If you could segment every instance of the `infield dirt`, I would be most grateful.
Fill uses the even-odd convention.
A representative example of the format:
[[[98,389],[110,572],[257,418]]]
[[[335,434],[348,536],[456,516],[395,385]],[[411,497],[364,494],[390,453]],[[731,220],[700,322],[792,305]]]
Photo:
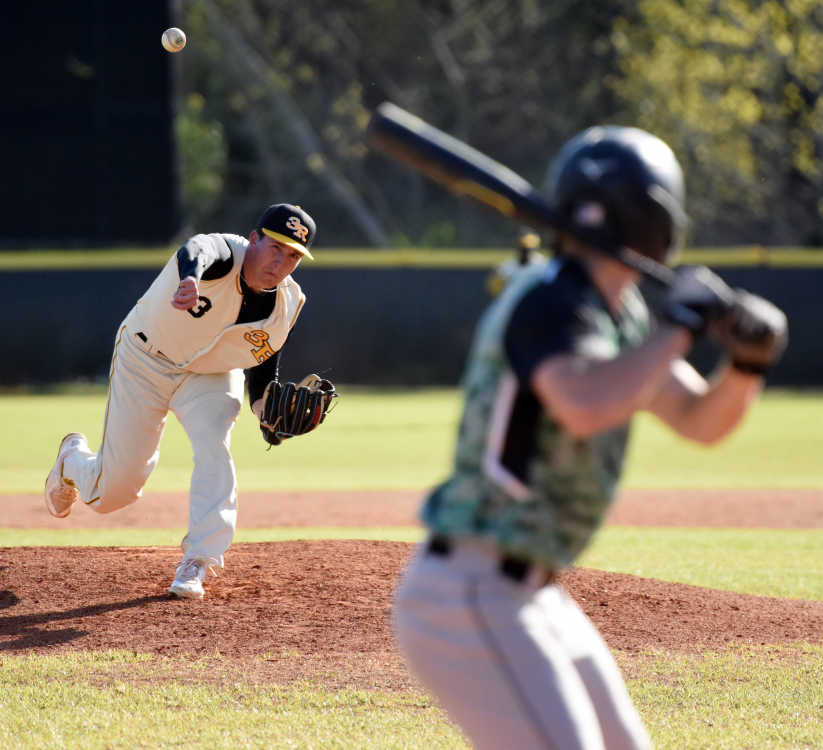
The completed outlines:
[[[402,543],[347,540],[236,544],[226,553],[226,569],[206,580],[207,596],[203,601],[177,601],[165,594],[180,554],[177,548],[0,548],[0,653],[45,653],[69,650],[125,649],[137,652],[198,658],[197,676],[224,681],[238,677],[269,682],[311,679],[329,686],[406,689],[414,685],[391,641],[391,600],[394,584],[414,547]],[[560,579],[613,647],[623,652],[720,650],[742,644],[775,645],[793,641],[823,642],[823,603],[745,595],[577,568],[567,571]],[[614,508],[608,522],[632,525],[655,525],[817,528],[823,526],[823,493],[808,491],[741,492],[624,492]],[[414,492],[304,493],[246,494],[241,496],[239,527],[320,525],[357,526],[413,525],[421,494]],[[130,526],[185,526],[186,498],[182,495],[149,494],[132,508],[104,517],[80,507],[62,522],[47,515],[39,496],[2,497],[4,507],[15,502],[15,528]]]

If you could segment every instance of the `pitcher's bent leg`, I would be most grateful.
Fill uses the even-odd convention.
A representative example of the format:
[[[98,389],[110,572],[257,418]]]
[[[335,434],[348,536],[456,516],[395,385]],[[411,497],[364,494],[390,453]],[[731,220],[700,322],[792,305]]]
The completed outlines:
[[[222,567],[224,553],[231,544],[236,526],[237,510],[236,500],[237,488],[235,468],[230,451],[230,439],[232,430],[242,405],[244,376],[241,370],[233,370],[229,373],[218,375],[190,375],[174,396],[171,405],[192,443],[194,462],[190,490],[188,531],[182,543],[184,557],[206,560],[210,564]]]
[[[74,481],[83,502],[97,512],[108,513],[135,502],[142,495],[142,488],[158,461],[158,447],[164,429],[168,406],[168,397],[173,390],[176,374],[165,363],[150,356],[133,345],[127,330],[123,326],[117,336],[110,372],[109,389],[100,448],[98,452],[74,451],[68,455],[64,464],[64,475]]]

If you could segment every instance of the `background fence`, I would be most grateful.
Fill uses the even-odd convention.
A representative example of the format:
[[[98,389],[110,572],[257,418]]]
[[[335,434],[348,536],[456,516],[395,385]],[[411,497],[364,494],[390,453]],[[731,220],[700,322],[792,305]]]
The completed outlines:
[[[337,382],[376,385],[455,384],[459,379],[476,320],[489,299],[486,289],[487,270],[404,268],[302,268],[294,275],[309,298],[283,354],[282,373],[289,380],[315,370]],[[0,293],[4,301],[4,356],[0,362],[0,384],[46,383],[106,376],[117,326],[154,277],[156,270],[117,270],[0,272]],[[766,296],[787,312],[791,323],[791,341],[785,356],[769,377],[771,386],[823,386],[823,340],[817,326],[818,301],[823,282],[823,268],[733,268],[717,269],[727,282]],[[695,351],[693,361],[701,370],[710,367],[715,353],[705,345]]]

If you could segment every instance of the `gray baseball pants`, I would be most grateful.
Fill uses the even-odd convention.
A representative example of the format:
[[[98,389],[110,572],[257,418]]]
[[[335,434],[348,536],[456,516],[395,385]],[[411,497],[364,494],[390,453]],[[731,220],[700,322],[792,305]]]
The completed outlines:
[[[459,541],[447,556],[433,555],[423,544],[411,561],[395,594],[394,619],[396,638],[410,668],[479,750],[500,750],[505,748],[567,750],[648,750],[652,745],[641,719],[633,705],[615,661],[598,631],[570,596],[558,585],[541,586],[536,580],[512,581],[499,571],[499,557],[492,545],[482,540]]]

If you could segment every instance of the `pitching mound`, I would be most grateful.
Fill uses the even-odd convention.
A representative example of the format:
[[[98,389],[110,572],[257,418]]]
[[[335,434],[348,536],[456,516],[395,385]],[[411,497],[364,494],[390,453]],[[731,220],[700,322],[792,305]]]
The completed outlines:
[[[166,592],[179,558],[179,549],[163,548],[0,548],[0,653],[39,653],[76,649],[124,649],[159,655],[192,655],[192,678],[224,681],[236,678],[275,682],[312,678],[326,685],[406,689],[414,684],[394,647],[390,628],[391,596],[396,579],[411,552],[410,545],[389,542],[325,541],[232,545],[226,556],[226,570],[207,581],[207,599],[195,602],[172,600]],[[776,644],[799,640],[819,643],[823,638],[823,602],[791,601],[743,595],[575,568],[564,575],[563,582],[604,635],[609,645],[626,653],[655,648],[673,651],[721,649],[739,644]],[[631,525],[800,528],[823,527],[823,491],[636,491],[622,493],[607,522]],[[313,525],[377,526],[414,525],[422,492],[397,491],[243,493],[240,502],[240,528]],[[184,527],[188,516],[185,493],[151,494],[120,512],[102,516],[80,507],[68,519],[53,519],[45,512],[41,495],[3,496],[16,513],[3,524],[25,528]],[[168,679],[183,679],[179,660]]]
[[[390,619],[392,589],[412,547],[401,543],[356,541],[294,542],[234,545],[227,554],[225,571],[207,580],[207,597],[202,601],[179,601],[166,594],[180,552],[169,548],[0,548],[0,653],[42,653],[72,649],[125,649],[152,654],[203,657],[226,679],[227,666],[248,678],[280,682],[302,677],[320,680],[325,684],[402,689],[413,685],[392,643]],[[634,651],[654,647],[669,650],[721,649],[736,644],[774,644],[797,640],[820,642],[823,637],[823,602],[792,601],[723,592],[583,569],[572,569],[562,581],[615,649]]]

